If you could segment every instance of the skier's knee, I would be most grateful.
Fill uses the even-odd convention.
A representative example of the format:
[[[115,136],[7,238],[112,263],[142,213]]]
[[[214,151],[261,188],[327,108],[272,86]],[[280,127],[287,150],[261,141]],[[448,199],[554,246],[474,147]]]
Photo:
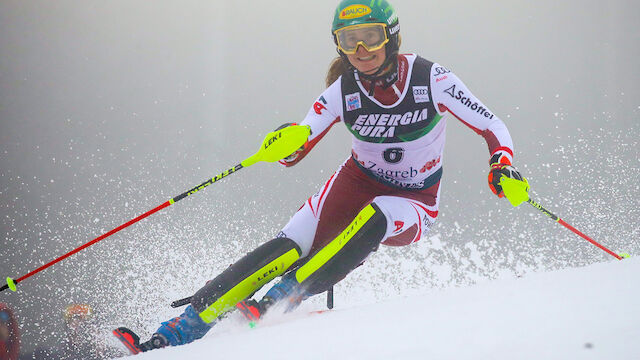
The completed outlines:
[[[376,205],[380,211],[385,217],[387,221],[387,231],[385,236],[393,233],[396,227],[396,224],[394,224],[394,218],[396,218],[398,213],[401,213],[403,209],[400,208],[408,206],[406,202],[407,200],[403,198],[401,200],[397,197],[393,196],[378,196],[373,199],[372,204]]]
[[[210,323],[232,308],[239,302],[247,298],[276,277],[281,275],[300,258],[301,250],[295,242],[287,238],[277,238],[267,242],[246,255],[209,282],[192,297],[191,304],[205,322]]]
[[[405,198],[393,196],[379,196],[374,199],[373,203],[375,203],[386,216],[388,225],[387,234],[381,243],[388,246],[403,246],[408,245],[419,240],[426,235],[435,221],[437,214],[437,206],[428,206],[421,202]]]

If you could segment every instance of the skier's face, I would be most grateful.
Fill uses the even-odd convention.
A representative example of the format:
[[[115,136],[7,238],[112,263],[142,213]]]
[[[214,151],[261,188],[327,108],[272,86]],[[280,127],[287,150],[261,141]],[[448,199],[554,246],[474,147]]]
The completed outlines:
[[[384,62],[386,53],[385,46],[375,51],[370,52],[366,50],[363,46],[358,46],[357,50],[355,54],[347,54],[348,59],[355,68],[362,73],[367,74],[371,74],[375,73]]]

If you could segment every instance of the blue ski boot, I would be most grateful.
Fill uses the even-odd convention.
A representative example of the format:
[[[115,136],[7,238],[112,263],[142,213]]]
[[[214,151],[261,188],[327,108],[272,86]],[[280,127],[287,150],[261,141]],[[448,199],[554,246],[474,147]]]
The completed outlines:
[[[273,286],[264,296],[259,302],[253,299],[249,299],[242,301],[235,306],[244,316],[247,320],[252,321],[259,320],[265,314],[268,309],[277,303],[286,303],[285,312],[290,312],[299,306],[303,300],[307,299],[310,296],[300,288],[300,285],[295,278],[295,271],[291,271],[283,276],[280,281]]]
[[[182,345],[193,342],[193,341],[201,338],[210,330],[214,323],[206,324],[190,304],[181,315],[170,320],[162,323],[160,327],[153,336],[152,339],[160,337],[163,341],[156,346],[157,347]],[[154,340],[158,343],[158,338]]]
[[[181,315],[170,320],[162,323],[159,329],[152,336],[150,340],[141,343],[138,335],[130,329],[123,327],[118,328],[112,332],[127,348],[133,354],[149,351],[155,349],[186,344],[203,337],[211,328],[216,322],[208,324],[203,321],[190,304]]]

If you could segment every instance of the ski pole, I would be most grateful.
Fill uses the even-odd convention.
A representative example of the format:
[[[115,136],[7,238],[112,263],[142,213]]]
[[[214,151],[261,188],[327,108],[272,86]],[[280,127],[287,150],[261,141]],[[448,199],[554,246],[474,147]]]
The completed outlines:
[[[626,253],[617,254],[595,241],[566,222],[536,202],[530,199],[528,192],[529,188],[528,180],[524,179],[523,181],[507,177],[503,175],[500,180],[500,185],[501,185],[505,195],[512,205],[516,207],[525,201],[543,213],[573,232],[609,254],[619,260],[630,257],[630,255]]]
[[[580,236],[591,243],[609,254],[619,260],[621,260],[626,257],[630,257],[627,253],[617,254],[607,248],[589,237],[572,226],[536,202],[528,198],[527,202],[540,211],[551,218],[553,220],[559,223],[576,234]]]
[[[181,200],[202,190],[212,184],[242,169],[262,161],[269,162],[274,162],[288,156],[300,148],[307,141],[311,129],[307,126],[294,125],[270,133],[265,137],[259,150],[253,155],[247,158],[237,165],[223,172],[195,187],[167,201],[153,209],[125,223],[69,252],[61,256],[15,280],[9,277],[6,280],[6,284],[0,287],[0,292],[10,288],[15,293],[17,284],[47,268],[96,243],[145,218]]]

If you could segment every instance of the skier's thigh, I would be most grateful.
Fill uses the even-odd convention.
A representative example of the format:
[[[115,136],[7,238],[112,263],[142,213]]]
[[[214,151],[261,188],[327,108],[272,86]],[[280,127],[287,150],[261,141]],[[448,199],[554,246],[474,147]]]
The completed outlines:
[[[278,235],[280,237],[286,237],[297,243],[301,250],[301,259],[310,254],[318,224],[318,219],[313,213],[308,201],[293,215],[293,216]]]
[[[380,209],[384,214],[387,219],[387,234],[381,244],[392,246],[403,246],[417,241],[428,233],[429,230],[434,223],[437,215],[437,207],[433,206],[429,206],[419,201],[397,196],[378,196],[373,201]]]

